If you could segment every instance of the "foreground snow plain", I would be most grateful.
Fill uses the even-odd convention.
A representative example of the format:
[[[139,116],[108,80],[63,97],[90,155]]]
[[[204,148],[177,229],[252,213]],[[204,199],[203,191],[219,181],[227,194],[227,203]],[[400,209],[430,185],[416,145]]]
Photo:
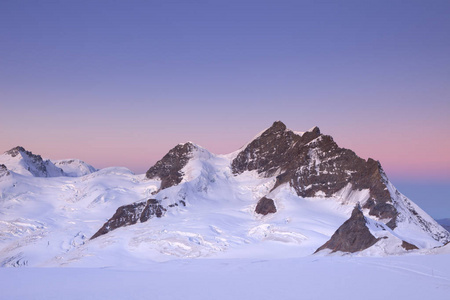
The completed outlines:
[[[298,258],[261,260],[249,259],[183,259],[164,262],[156,262],[124,269],[117,268],[0,268],[0,280],[2,288],[0,299],[43,299],[47,300],[58,299],[246,299],[434,299],[447,299],[450,294],[450,253],[435,255],[409,255],[385,257],[325,256],[313,256]]]

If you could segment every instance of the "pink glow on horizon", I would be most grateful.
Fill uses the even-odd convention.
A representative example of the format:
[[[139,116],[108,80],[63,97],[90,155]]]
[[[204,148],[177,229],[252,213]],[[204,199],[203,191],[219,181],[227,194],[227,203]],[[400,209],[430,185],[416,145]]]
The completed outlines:
[[[225,154],[235,151],[248,142],[260,131],[265,128],[254,130],[259,125],[251,126],[244,126],[237,124],[234,128],[218,129],[218,135],[200,128],[196,132],[192,126],[188,130],[162,132],[152,129],[140,131],[129,128],[110,131],[98,127],[91,130],[75,130],[71,131],[52,129],[45,139],[23,133],[27,138],[18,139],[11,136],[9,140],[9,147],[2,143],[1,151],[5,151],[17,145],[21,145],[32,152],[51,159],[79,158],[98,168],[114,166],[121,166],[129,168],[137,174],[144,172],[178,143],[189,141],[196,143],[216,154]],[[321,128],[323,134],[332,135],[339,146],[351,149],[359,156],[365,159],[370,157],[380,161],[388,176],[409,179],[450,180],[450,141],[441,138],[443,132],[425,135],[419,133],[420,139],[417,138],[418,132],[414,130],[404,132],[392,131],[388,132],[380,131],[373,131],[369,134],[362,130],[354,130],[350,135],[347,128],[340,128],[334,125],[329,133],[326,127]],[[285,124],[293,130],[304,131],[311,127],[301,128],[294,124]],[[238,127],[245,127],[249,130],[239,130]]]

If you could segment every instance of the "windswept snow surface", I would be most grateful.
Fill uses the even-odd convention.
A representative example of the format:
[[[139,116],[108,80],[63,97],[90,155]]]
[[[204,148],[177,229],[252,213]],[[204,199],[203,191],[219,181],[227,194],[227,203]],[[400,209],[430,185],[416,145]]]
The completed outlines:
[[[439,255],[409,255],[389,257],[312,256],[300,258],[265,260],[245,259],[187,259],[175,260],[164,263],[149,263],[144,266],[123,269],[105,268],[101,269],[69,268],[0,268],[0,281],[3,287],[0,298],[11,300],[28,299],[43,300],[64,299],[68,300],[83,299],[109,300],[114,299],[194,299],[198,300],[207,299],[258,299],[262,300],[269,299],[363,299],[367,300],[378,299],[447,299],[450,292],[450,253]]]

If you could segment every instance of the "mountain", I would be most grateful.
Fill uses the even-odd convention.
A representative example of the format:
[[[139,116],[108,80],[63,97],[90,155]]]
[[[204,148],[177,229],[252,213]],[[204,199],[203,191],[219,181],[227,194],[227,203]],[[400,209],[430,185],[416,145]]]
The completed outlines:
[[[36,155],[20,146],[18,146],[3,153],[0,157],[0,163],[4,165],[8,170],[21,175],[39,177],[55,177],[62,176],[79,177],[98,171],[94,167],[78,159],[58,160],[59,161],[44,160],[40,155]]]
[[[65,176],[76,177],[84,176],[92,173],[97,171],[99,170],[81,160],[77,159],[65,159],[67,160],[62,160],[52,161],[56,167],[62,169],[65,175]]]
[[[268,257],[293,257],[334,253],[352,253],[356,255],[377,256],[413,252],[426,254],[450,242],[450,234],[422,210],[393,186],[377,160],[359,158],[353,151],[339,147],[330,136],[322,134],[318,126],[302,133],[290,130],[281,122],[277,121],[240,149],[227,155],[216,155],[191,142],[178,144],[144,174],[136,175],[124,168],[107,168],[79,177],[66,177],[42,178],[30,176],[20,176],[10,169],[6,159],[0,160],[5,166],[0,168],[0,264],[6,266],[103,266],[123,264],[140,264],[148,260],[164,261],[180,257],[215,257],[219,258]]]
[[[10,174],[7,168],[4,164],[0,164],[0,177],[7,176],[11,175]]]
[[[43,160],[40,155],[36,155],[20,146],[8,150],[0,156],[0,162],[6,166],[9,170],[19,174],[38,177],[52,177],[63,176],[64,174],[63,170],[57,167],[49,160]]]

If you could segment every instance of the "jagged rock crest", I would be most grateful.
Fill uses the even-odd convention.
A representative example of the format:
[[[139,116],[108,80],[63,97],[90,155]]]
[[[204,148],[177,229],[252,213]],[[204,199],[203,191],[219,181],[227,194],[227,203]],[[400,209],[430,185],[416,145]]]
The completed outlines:
[[[111,218],[90,238],[94,239],[98,237],[116,229],[122,227],[135,224],[139,221],[143,223],[147,221],[154,216],[160,219],[166,210],[156,199],[150,199],[145,202],[134,203],[127,205],[119,207]]]
[[[176,185],[180,183],[183,177],[183,173],[181,171],[186,165],[189,161],[192,156],[192,152],[196,146],[189,142],[187,143],[178,145],[172,149],[160,160],[146,172],[146,178],[151,179],[161,179],[160,190]]]

